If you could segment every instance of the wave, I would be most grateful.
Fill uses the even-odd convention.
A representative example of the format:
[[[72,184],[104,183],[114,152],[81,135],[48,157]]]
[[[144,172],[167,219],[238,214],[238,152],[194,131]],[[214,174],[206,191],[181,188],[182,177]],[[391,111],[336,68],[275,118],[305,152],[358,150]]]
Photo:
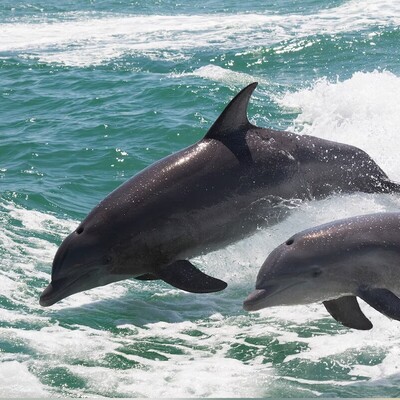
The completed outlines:
[[[341,326],[332,319],[321,304],[267,309],[250,314],[241,309],[242,300],[254,286],[256,275],[267,254],[295,232],[335,219],[372,212],[399,210],[400,198],[390,195],[357,194],[329,198],[318,202],[300,203],[286,220],[236,244],[193,260],[206,272],[229,282],[228,288],[220,293],[205,295],[188,294],[157,282],[138,282],[128,280],[74,295],[49,309],[39,308],[38,295],[50,278],[51,261],[60,240],[77,226],[77,221],[45,212],[27,209],[11,201],[0,200],[1,244],[0,285],[0,333],[2,344],[0,378],[4,395],[42,397],[47,395],[78,397],[92,396],[125,397],[279,397],[288,392],[293,397],[337,394],[349,397],[365,392],[384,381],[385,387],[398,387],[399,323],[391,321],[362,302],[361,307],[374,324],[372,332],[355,332]],[[397,164],[400,78],[387,71],[368,73],[358,72],[345,81],[318,80],[309,88],[287,93],[275,99],[280,106],[297,110],[299,114],[290,130],[358,145],[376,158],[393,179],[400,180],[400,168]],[[251,76],[208,65],[194,70],[193,75],[233,84],[245,83]]]
[[[322,10],[315,14],[310,15],[292,14],[288,15],[241,14],[179,15],[137,15],[125,16],[109,14],[65,13],[59,15],[63,20],[57,21],[44,19],[33,23],[17,22],[1,24],[0,45],[0,53],[34,57],[45,63],[60,63],[72,66],[98,65],[126,54],[138,54],[153,57],[185,57],[184,52],[190,50],[217,46],[222,49],[243,49],[251,47],[266,46],[285,40],[319,34],[334,34],[364,30],[372,26],[398,26],[400,22],[400,4],[387,0],[376,0],[366,3],[358,0],[354,0],[334,8]]]
[[[355,194],[338,199],[332,198],[317,202],[304,203],[286,220],[243,241],[196,259],[202,269],[229,282],[229,287],[219,294],[196,295],[177,290],[162,283],[145,283],[128,280],[74,295],[49,309],[42,309],[36,304],[39,290],[49,278],[50,262],[56,247],[55,243],[76,226],[76,221],[61,219],[53,215],[25,209],[11,202],[1,202],[0,217],[5,228],[1,232],[0,241],[8,240],[10,245],[4,247],[0,278],[2,284],[9,270],[14,271],[13,281],[19,284],[9,293],[0,293],[0,299],[9,296],[12,303],[18,302],[18,307],[2,310],[0,332],[4,347],[0,376],[7,380],[11,372],[18,376],[5,385],[5,393],[36,396],[55,395],[69,396],[176,397],[262,397],[282,394],[282,383],[274,387],[276,380],[296,381],[295,394],[327,393],[325,386],[352,385],[351,377],[367,376],[378,379],[386,372],[396,373],[390,366],[399,345],[398,325],[367,306],[362,306],[375,325],[374,334],[352,331],[342,327],[329,317],[322,305],[279,307],[250,314],[241,309],[242,300],[253,287],[259,267],[270,250],[294,232],[335,218],[399,207],[400,201],[395,196]],[[304,371],[324,369],[327,361],[336,360],[341,367],[331,373],[329,380],[310,381]],[[389,354],[383,363],[373,366],[359,361],[360,356],[367,357],[371,348],[376,352]],[[296,379],[289,371],[297,368],[302,363],[302,379]],[[33,277],[38,281],[31,288]],[[11,351],[18,344],[18,352]]]

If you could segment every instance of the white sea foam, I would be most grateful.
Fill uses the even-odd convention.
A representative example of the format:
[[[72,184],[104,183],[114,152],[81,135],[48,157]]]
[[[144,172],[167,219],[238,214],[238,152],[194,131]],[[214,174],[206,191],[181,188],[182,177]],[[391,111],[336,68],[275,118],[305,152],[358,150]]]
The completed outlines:
[[[365,377],[370,379],[371,384],[375,384],[379,381],[385,381],[390,384],[390,379],[393,375],[397,375],[397,380],[398,382],[399,366],[399,362],[400,350],[398,339],[391,337],[390,345],[387,349],[387,354],[381,363],[377,365],[358,365],[354,367],[350,373],[350,375],[356,376],[360,376]],[[396,340],[393,344],[392,340]]]
[[[19,398],[32,397],[36,398],[43,397],[49,397],[49,394],[41,383],[38,378],[33,375],[25,364],[15,361],[5,361],[0,363],[0,385],[1,397],[6,398]]]
[[[146,368],[123,371],[114,371],[111,376],[109,369],[100,367],[96,369],[78,366],[71,367],[71,371],[76,375],[84,377],[90,389],[96,393],[112,394],[116,392],[127,397],[173,398],[206,397],[242,397],[241,393],[245,393],[247,397],[261,397],[265,390],[265,386],[262,381],[254,381],[254,372],[261,369],[251,365],[246,365],[237,360],[230,358],[202,357],[196,354],[171,357],[169,362],[156,361]],[[268,369],[264,366],[263,377],[268,378]]]
[[[22,208],[9,201],[0,201],[0,221],[4,229],[0,229],[0,246],[3,252],[0,264],[0,295],[8,299],[15,304],[24,305],[28,304],[32,311],[39,309],[38,298],[39,291],[31,286],[33,280],[42,279],[44,283],[49,281],[50,275],[51,262],[57,247],[54,243],[49,242],[49,235],[58,240],[63,237],[70,227],[74,225],[73,221],[62,221],[49,214]],[[9,321],[20,321],[28,324],[37,323],[40,319],[35,320],[34,315],[27,313],[22,309],[16,309],[12,317],[9,311],[3,310],[0,316]]]
[[[180,73],[174,73],[170,74],[170,77],[180,79],[187,76],[196,76],[210,80],[223,83],[227,85],[247,85],[255,81],[262,82],[267,82],[263,79],[257,78],[251,75],[241,72],[236,72],[229,69],[220,67],[220,66],[210,64],[205,66],[204,66],[197,69],[192,72]]]
[[[326,79],[319,80],[310,88],[287,94],[277,101],[283,106],[299,110],[300,114],[289,129],[298,132],[354,145],[366,151],[385,171],[392,179],[400,181],[400,165],[397,161],[400,148],[400,143],[398,134],[400,123],[400,78],[388,71],[379,72],[375,71],[370,73],[357,72],[349,79],[342,81],[331,82]]]
[[[180,15],[169,16],[161,15],[123,16],[119,15],[75,13],[67,16],[65,21],[55,22],[44,19],[40,22],[31,23],[21,22],[2,24],[0,28],[0,52],[13,52],[31,57],[37,57],[44,62],[54,62],[77,66],[95,65],[119,57],[124,54],[137,53],[159,58],[184,57],[183,51],[213,46],[232,49],[244,49],[273,44],[287,39],[298,38],[321,33],[332,34],[363,29],[373,26],[397,26],[400,22],[400,3],[389,0],[375,0],[368,2],[354,0],[330,9],[325,9],[313,15],[240,14]]]

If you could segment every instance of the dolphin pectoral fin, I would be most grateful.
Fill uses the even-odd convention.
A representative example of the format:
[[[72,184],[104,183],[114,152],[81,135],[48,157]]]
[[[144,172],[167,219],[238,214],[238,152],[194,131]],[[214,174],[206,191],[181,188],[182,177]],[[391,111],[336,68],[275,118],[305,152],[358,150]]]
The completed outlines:
[[[234,132],[240,132],[245,128],[251,126],[247,116],[247,109],[250,98],[257,85],[256,81],[243,89],[234,97],[211,127],[205,136],[205,139],[215,139],[220,140]]]
[[[388,317],[396,320],[400,320],[400,299],[393,293],[387,289],[360,288],[358,292],[358,296],[371,306],[381,313]]]
[[[167,283],[177,288],[194,293],[207,293],[220,291],[226,288],[227,284],[221,280],[209,276],[202,272],[187,260],[179,260],[171,264],[162,268],[158,272],[158,276]]]
[[[324,301],[323,303],[327,310],[334,319],[342,324],[347,327],[360,330],[367,330],[371,329],[373,325],[367,317],[363,313],[360,308],[355,296],[345,296],[334,300]]]
[[[149,273],[148,274],[144,274],[136,277],[133,279],[144,281],[152,280],[156,280],[161,279],[157,276]]]

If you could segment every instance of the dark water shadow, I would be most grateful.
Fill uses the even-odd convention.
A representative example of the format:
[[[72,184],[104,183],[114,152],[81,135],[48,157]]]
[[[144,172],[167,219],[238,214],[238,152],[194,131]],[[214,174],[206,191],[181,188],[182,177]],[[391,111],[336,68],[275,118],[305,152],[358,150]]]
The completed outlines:
[[[395,373],[372,381],[370,380],[361,379],[350,384],[345,387],[345,393],[340,393],[340,389],[333,391],[332,395],[336,397],[342,396],[351,397],[375,397],[398,398],[400,395],[400,373]]]

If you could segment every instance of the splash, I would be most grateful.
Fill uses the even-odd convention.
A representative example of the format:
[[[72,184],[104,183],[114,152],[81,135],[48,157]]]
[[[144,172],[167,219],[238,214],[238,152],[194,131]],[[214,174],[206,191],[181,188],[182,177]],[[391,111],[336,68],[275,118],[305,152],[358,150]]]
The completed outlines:
[[[311,88],[302,89],[292,93],[287,93],[277,100],[281,106],[298,110],[299,114],[289,129],[296,132],[320,137],[353,145],[365,150],[385,171],[394,180],[400,181],[400,166],[397,162],[400,146],[398,138],[398,131],[400,124],[400,105],[398,101],[400,97],[400,78],[389,71],[357,72],[349,79],[342,81],[331,82],[326,79],[319,80],[313,84]]]

